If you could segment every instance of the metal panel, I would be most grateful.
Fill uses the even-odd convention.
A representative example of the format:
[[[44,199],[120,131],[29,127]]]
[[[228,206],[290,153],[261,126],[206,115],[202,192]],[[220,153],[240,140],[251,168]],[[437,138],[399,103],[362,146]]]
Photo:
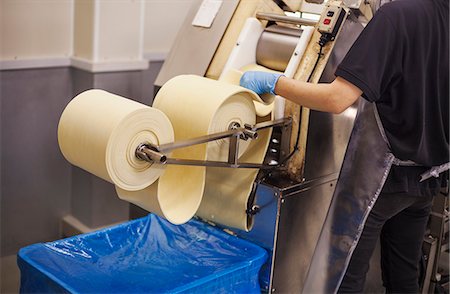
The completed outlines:
[[[211,28],[196,27],[191,24],[203,0],[196,0],[192,5],[178,34],[177,37],[155,82],[155,86],[161,86],[171,78],[183,74],[194,74],[204,76],[232,16],[239,2],[238,0],[227,0],[223,1],[222,5],[215,19]]]
[[[272,287],[272,292],[289,293],[300,293],[302,289],[304,280],[306,276],[309,266],[326,214],[329,205],[336,181],[332,180],[298,193],[282,199],[277,239],[274,255]]]

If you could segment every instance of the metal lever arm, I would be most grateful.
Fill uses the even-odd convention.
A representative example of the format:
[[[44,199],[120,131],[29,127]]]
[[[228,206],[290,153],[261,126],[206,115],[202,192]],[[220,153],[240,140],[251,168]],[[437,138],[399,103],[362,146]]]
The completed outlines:
[[[258,12],[257,14],[256,12],[256,18],[260,20],[266,20],[270,21],[279,22],[290,24],[298,25],[315,26],[318,22],[313,20],[303,18],[293,17],[278,14]]]
[[[258,164],[252,163],[239,163],[238,160],[239,140],[257,139],[258,135],[257,131],[263,129],[278,126],[289,126],[292,122],[291,117],[278,120],[260,123],[255,125],[245,125],[244,128],[235,126],[227,131],[194,138],[183,141],[159,145],[159,146],[146,143],[143,143],[138,146],[135,153],[137,158],[151,163],[183,165],[203,166],[218,167],[241,168],[253,168],[257,169],[272,168],[273,165]],[[230,138],[230,146],[227,162],[215,161],[208,161],[184,159],[168,158],[163,153],[176,149],[205,143],[225,138]]]

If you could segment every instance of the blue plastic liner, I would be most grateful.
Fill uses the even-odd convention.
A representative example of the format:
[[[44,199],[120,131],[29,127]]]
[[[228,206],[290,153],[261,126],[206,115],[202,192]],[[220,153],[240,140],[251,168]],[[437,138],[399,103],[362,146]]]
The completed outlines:
[[[18,264],[21,271],[21,293],[35,292],[46,293],[66,292],[77,293],[234,293],[260,293],[258,274],[268,255],[263,248],[198,221],[193,220],[183,225],[176,226],[154,215],[149,216],[106,229],[53,242],[36,244],[21,249],[18,254]]]

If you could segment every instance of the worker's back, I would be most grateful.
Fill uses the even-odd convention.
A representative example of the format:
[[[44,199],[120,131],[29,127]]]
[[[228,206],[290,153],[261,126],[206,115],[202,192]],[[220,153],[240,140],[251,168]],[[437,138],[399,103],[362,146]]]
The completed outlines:
[[[366,99],[376,102],[378,111],[394,155],[401,159],[414,161],[425,166],[439,165],[449,161],[449,37],[449,0],[399,0],[384,5],[368,25],[351,50],[357,50],[357,52],[349,52],[337,72],[341,76],[353,75],[349,79],[357,79]]]

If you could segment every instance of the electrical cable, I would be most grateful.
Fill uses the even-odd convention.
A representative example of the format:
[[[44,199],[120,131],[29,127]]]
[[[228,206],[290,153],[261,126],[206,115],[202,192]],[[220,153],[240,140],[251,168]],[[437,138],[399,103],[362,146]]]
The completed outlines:
[[[300,106],[299,113],[299,127],[297,133],[296,142],[293,149],[288,156],[284,158],[282,162],[275,166],[276,167],[282,166],[284,164],[299,150],[299,143],[301,128],[300,129],[300,124],[302,117],[302,109]],[[326,44],[319,42],[320,47],[316,61],[310,74],[306,82],[310,82],[313,75],[322,56],[323,47]]]
[[[279,165],[282,165],[288,161],[299,149],[299,144],[300,134],[301,130],[300,125],[302,118],[302,107],[300,107],[299,112],[299,126],[296,139],[296,144],[295,142],[294,148],[290,153]],[[313,75],[316,69],[322,55],[323,46],[320,46],[320,48],[316,61],[310,74],[307,80],[307,82],[310,82]]]

